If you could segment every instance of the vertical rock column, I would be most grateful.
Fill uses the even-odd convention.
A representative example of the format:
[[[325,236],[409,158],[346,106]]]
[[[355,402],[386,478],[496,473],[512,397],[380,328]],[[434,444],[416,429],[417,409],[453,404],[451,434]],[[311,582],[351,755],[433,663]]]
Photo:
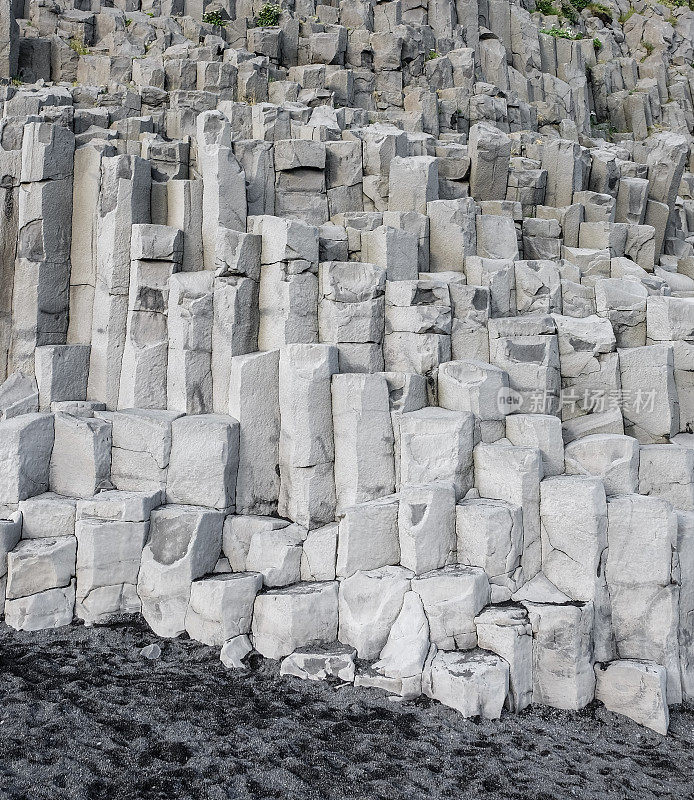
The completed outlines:
[[[214,269],[218,228],[226,228],[238,231],[245,231],[247,210],[245,182],[245,175],[232,150],[231,126],[222,113],[217,111],[208,111],[199,116],[197,124],[198,150],[198,168],[203,180],[202,215],[202,231],[203,261],[205,269]]]
[[[180,267],[183,251],[183,233],[177,229],[158,225],[134,225],[132,235],[131,262],[126,339],[123,356],[119,394],[119,408],[167,408],[167,374],[168,340],[167,317],[170,278]]]
[[[19,43],[19,33],[18,26],[13,13],[13,6],[12,2],[3,2],[0,6],[0,75],[7,77],[16,77],[18,69]]]
[[[148,223],[150,215],[151,166],[138,157],[120,155],[103,159],[101,188],[97,216],[97,266],[92,319],[92,343],[88,389],[88,399],[104,402],[109,409],[117,408],[122,359],[127,327],[131,232],[134,224]]]
[[[281,425],[279,446],[280,478],[279,514],[310,529],[333,520],[335,516],[334,445],[331,394],[331,376],[338,372],[338,351],[334,346],[314,344],[292,344],[282,348],[279,364],[279,397]]]
[[[34,351],[37,346],[66,343],[68,321],[74,135],[68,129],[51,123],[33,122],[25,127],[22,150],[21,182],[19,192],[19,231],[12,303],[12,335],[9,360],[9,371],[34,372]]]
[[[0,122],[0,174],[2,178],[0,185],[0,380],[4,381],[7,376],[7,361],[10,344],[12,324],[12,299],[18,229],[19,187],[21,168],[21,152],[23,136],[23,127],[19,119],[4,118]]]
[[[97,267],[97,214],[102,172],[102,161],[105,156],[116,156],[116,150],[112,146],[89,143],[76,149],[74,159],[73,207],[72,229],[70,290],[70,315],[68,331],[68,342],[72,344],[90,344],[92,331],[92,317]]]
[[[208,413],[212,411],[212,370],[211,365],[214,273],[206,271],[176,273],[170,278],[167,322],[168,336],[167,383],[167,408],[190,414]],[[185,243],[182,256],[185,264]]]

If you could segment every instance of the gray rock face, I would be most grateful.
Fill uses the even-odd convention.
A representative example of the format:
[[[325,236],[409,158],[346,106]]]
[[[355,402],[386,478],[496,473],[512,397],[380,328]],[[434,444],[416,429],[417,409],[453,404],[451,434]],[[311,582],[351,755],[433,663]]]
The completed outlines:
[[[534,702],[578,710],[595,697],[661,732],[667,729],[667,705],[694,698],[694,118],[692,108],[694,34],[689,11],[644,0],[635,13],[584,7],[559,35],[539,9],[506,3],[289,3],[276,26],[259,26],[249,3],[229,3],[214,26],[200,3],[124,1],[102,7],[79,4],[4,3],[0,9],[0,523],[0,595],[9,625],[30,630],[69,624],[74,614],[90,625],[140,611],[158,634],[191,636],[221,649],[222,663],[240,668],[252,648],[302,679],[333,678],[411,698],[424,692],[469,714],[492,717]]]
[[[260,653],[270,658],[278,659],[293,652],[299,647],[313,643],[330,643],[336,639],[338,620],[338,587],[336,582],[317,582],[270,590],[257,597],[254,605],[252,629],[254,647]]]
[[[509,682],[509,665],[505,660],[493,654],[478,650],[473,650],[466,652],[441,652],[436,654],[425,677],[425,694],[458,711],[465,717],[479,716],[485,719],[496,719],[500,717]]]
[[[612,662],[603,666],[596,665],[596,698],[602,702],[608,710],[627,716],[642,725],[664,735],[668,732],[669,718],[666,696],[667,676],[665,668],[652,662],[625,659]]]
[[[186,614],[190,599],[192,582],[213,570],[219,556],[221,548],[223,518],[220,512],[189,506],[170,505],[154,511],[151,516],[149,541],[143,550],[137,585],[137,591],[142,603],[142,614],[157,635],[173,637],[184,633]]]
[[[192,583],[189,603],[185,619],[186,630],[192,638],[211,646],[219,646],[236,637],[249,633],[255,597],[262,585],[262,577],[256,573],[230,573],[210,576]]]

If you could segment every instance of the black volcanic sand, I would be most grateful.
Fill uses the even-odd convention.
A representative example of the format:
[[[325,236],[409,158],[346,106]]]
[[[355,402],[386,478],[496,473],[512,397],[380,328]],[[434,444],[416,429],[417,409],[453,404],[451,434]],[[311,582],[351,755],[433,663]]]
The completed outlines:
[[[670,737],[663,738],[594,705],[576,714],[539,707],[492,723],[466,719],[439,704],[423,699],[413,703],[393,703],[382,692],[280,678],[276,663],[258,659],[246,673],[224,669],[215,650],[188,640],[158,640],[142,623],[131,623],[101,628],[71,627],[49,632],[19,634],[0,624],[0,798],[93,800],[265,798],[356,798],[417,798],[511,798],[537,800],[556,798],[694,798],[694,710],[673,711]],[[162,646],[161,658],[152,662],[138,655],[141,647],[154,641]]]

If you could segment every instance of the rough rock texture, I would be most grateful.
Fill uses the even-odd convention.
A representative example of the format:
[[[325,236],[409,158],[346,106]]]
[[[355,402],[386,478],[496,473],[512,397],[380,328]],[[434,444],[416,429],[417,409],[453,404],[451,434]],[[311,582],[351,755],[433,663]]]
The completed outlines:
[[[694,10],[680,2],[622,2],[304,0],[273,4],[169,0],[12,2],[0,8],[0,602],[11,627],[30,630],[68,625],[75,616],[90,626],[139,611],[159,636],[189,635],[221,650],[224,663],[244,667],[252,648],[296,676],[340,678],[409,698],[428,694],[470,715],[493,717],[539,703],[578,711],[597,698],[664,733],[669,706],[694,698],[694,311]]]

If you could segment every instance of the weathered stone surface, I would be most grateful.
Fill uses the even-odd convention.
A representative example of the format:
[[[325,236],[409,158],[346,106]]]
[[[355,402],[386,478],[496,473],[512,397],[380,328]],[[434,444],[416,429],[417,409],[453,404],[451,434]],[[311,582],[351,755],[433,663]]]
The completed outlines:
[[[138,613],[141,609],[141,603],[137,593],[137,584],[143,550],[149,531],[149,522],[97,519],[81,517],[77,522],[75,528],[77,543],[76,582],[76,615],[88,624],[108,622],[112,618],[121,614]]]
[[[523,528],[521,508],[501,500],[472,499],[463,501],[456,506],[457,561],[461,564],[482,568],[488,577],[491,587],[492,602],[508,601],[522,579],[520,564],[523,545]]]
[[[603,703],[608,710],[624,715],[664,736],[668,733],[669,715],[666,697],[667,676],[665,668],[652,662],[624,659],[595,667],[596,675],[595,698]]]
[[[532,673],[533,666],[532,657],[532,629],[525,611],[518,607],[491,607],[484,610],[475,620],[479,647],[483,650],[494,652],[505,660],[509,666],[509,689],[506,701],[507,707],[516,714],[532,703],[533,682]]]
[[[425,694],[458,711],[465,717],[474,717],[479,716],[485,719],[500,719],[509,686],[509,666],[505,660],[496,655],[479,650],[474,650],[464,653],[443,651],[436,654],[424,679]]]
[[[22,500],[46,492],[49,486],[49,470],[51,453],[53,445],[53,432],[54,424],[52,415],[32,414],[25,414],[15,418],[0,421],[0,503],[15,504]]]
[[[152,513],[150,527],[150,538],[143,551],[137,586],[138,594],[142,602],[142,614],[152,629],[160,636],[176,637],[185,631],[185,619],[190,597],[192,582],[213,570],[220,552],[222,536],[222,513],[215,511],[191,506],[169,505],[156,510]]]
[[[338,620],[338,586],[336,582],[317,582],[301,584],[281,589],[273,589],[256,597],[252,626],[252,636],[255,649],[268,658],[278,659],[290,654],[300,647],[313,643],[331,643],[337,638]]]
[[[355,676],[354,649],[344,645],[337,644],[333,645],[313,646],[300,647],[290,655],[283,659],[280,668],[280,674],[293,676],[306,680],[323,680],[331,678],[346,682],[353,682]]]
[[[471,649],[477,645],[477,637],[474,619],[490,600],[490,591],[489,580],[481,568],[458,565],[453,565],[413,578],[412,590],[420,595],[429,623],[431,640],[440,650]]]
[[[246,669],[243,659],[253,650],[249,637],[245,635],[241,635],[233,638],[223,645],[220,652],[220,659],[223,665],[227,668]]]
[[[592,664],[592,643],[593,611],[592,604],[554,605],[524,602],[532,626],[533,646],[533,703],[560,708],[577,710],[584,707],[593,699],[595,687],[595,677]]]
[[[235,502],[236,475],[238,470],[239,426],[238,421],[227,415],[198,415],[181,417],[172,422],[171,433],[171,448],[166,486],[166,502],[204,506],[224,511],[231,509]]]
[[[592,603],[594,612],[593,640],[596,660],[606,661],[616,656],[611,624],[611,604],[605,577],[608,542],[607,504],[603,484],[598,478],[578,476],[556,476],[545,480],[541,484],[542,571],[552,584],[573,600]]]
[[[474,441],[474,416],[468,412],[455,412],[433,407],[403,414],[399,421],[400,445],[400,483],[404,485],[444,481],[452,483],[455,488],[456,499],[462,498],[472,486],[472,456]]]
[[[75,497],[89,497],[100,491],[111,489],[110,474],[111,460],[112,426],[110,422],[102,419],[78,417],[57,411],[54,416],[54,442],[50,463],[50,490],[61,495]]]
[[[400,612],[405,594],[409,591],[412,572],[400,567],[389,566],[368,571],[360,571],[339,583],[339,640],[355,648],[359,658],[376,659],[385,645],[392,626]]]
[[[679,623],[678,606],[677,517],[670,503],[664,500],[632,494],[610,499],[608,506],[608,551],[606,565],[606,577],[611,599],[613,627],[619,658],[652,660],[667,668],[667,703],[671,704],[680,702],[681,696],[678,631]]]
[[[262,577],[256,573],[231,573],[210,576],[193,582],[191,586],[190,599],[185,618],[185,628],[190,637],[210,646],[221,646],[227,641],[250,632],[254,601],[262,585]]]
[[[380,653],[378,661],[372,666],[374,671],[393,682],[393,686],[401,696],[409,698],[418,696],[421,692],[422,671],[430,647],[428,623],[420,597],[414,592],[409,591],[404,594],[402,607],[389,632],[387,641]]]

